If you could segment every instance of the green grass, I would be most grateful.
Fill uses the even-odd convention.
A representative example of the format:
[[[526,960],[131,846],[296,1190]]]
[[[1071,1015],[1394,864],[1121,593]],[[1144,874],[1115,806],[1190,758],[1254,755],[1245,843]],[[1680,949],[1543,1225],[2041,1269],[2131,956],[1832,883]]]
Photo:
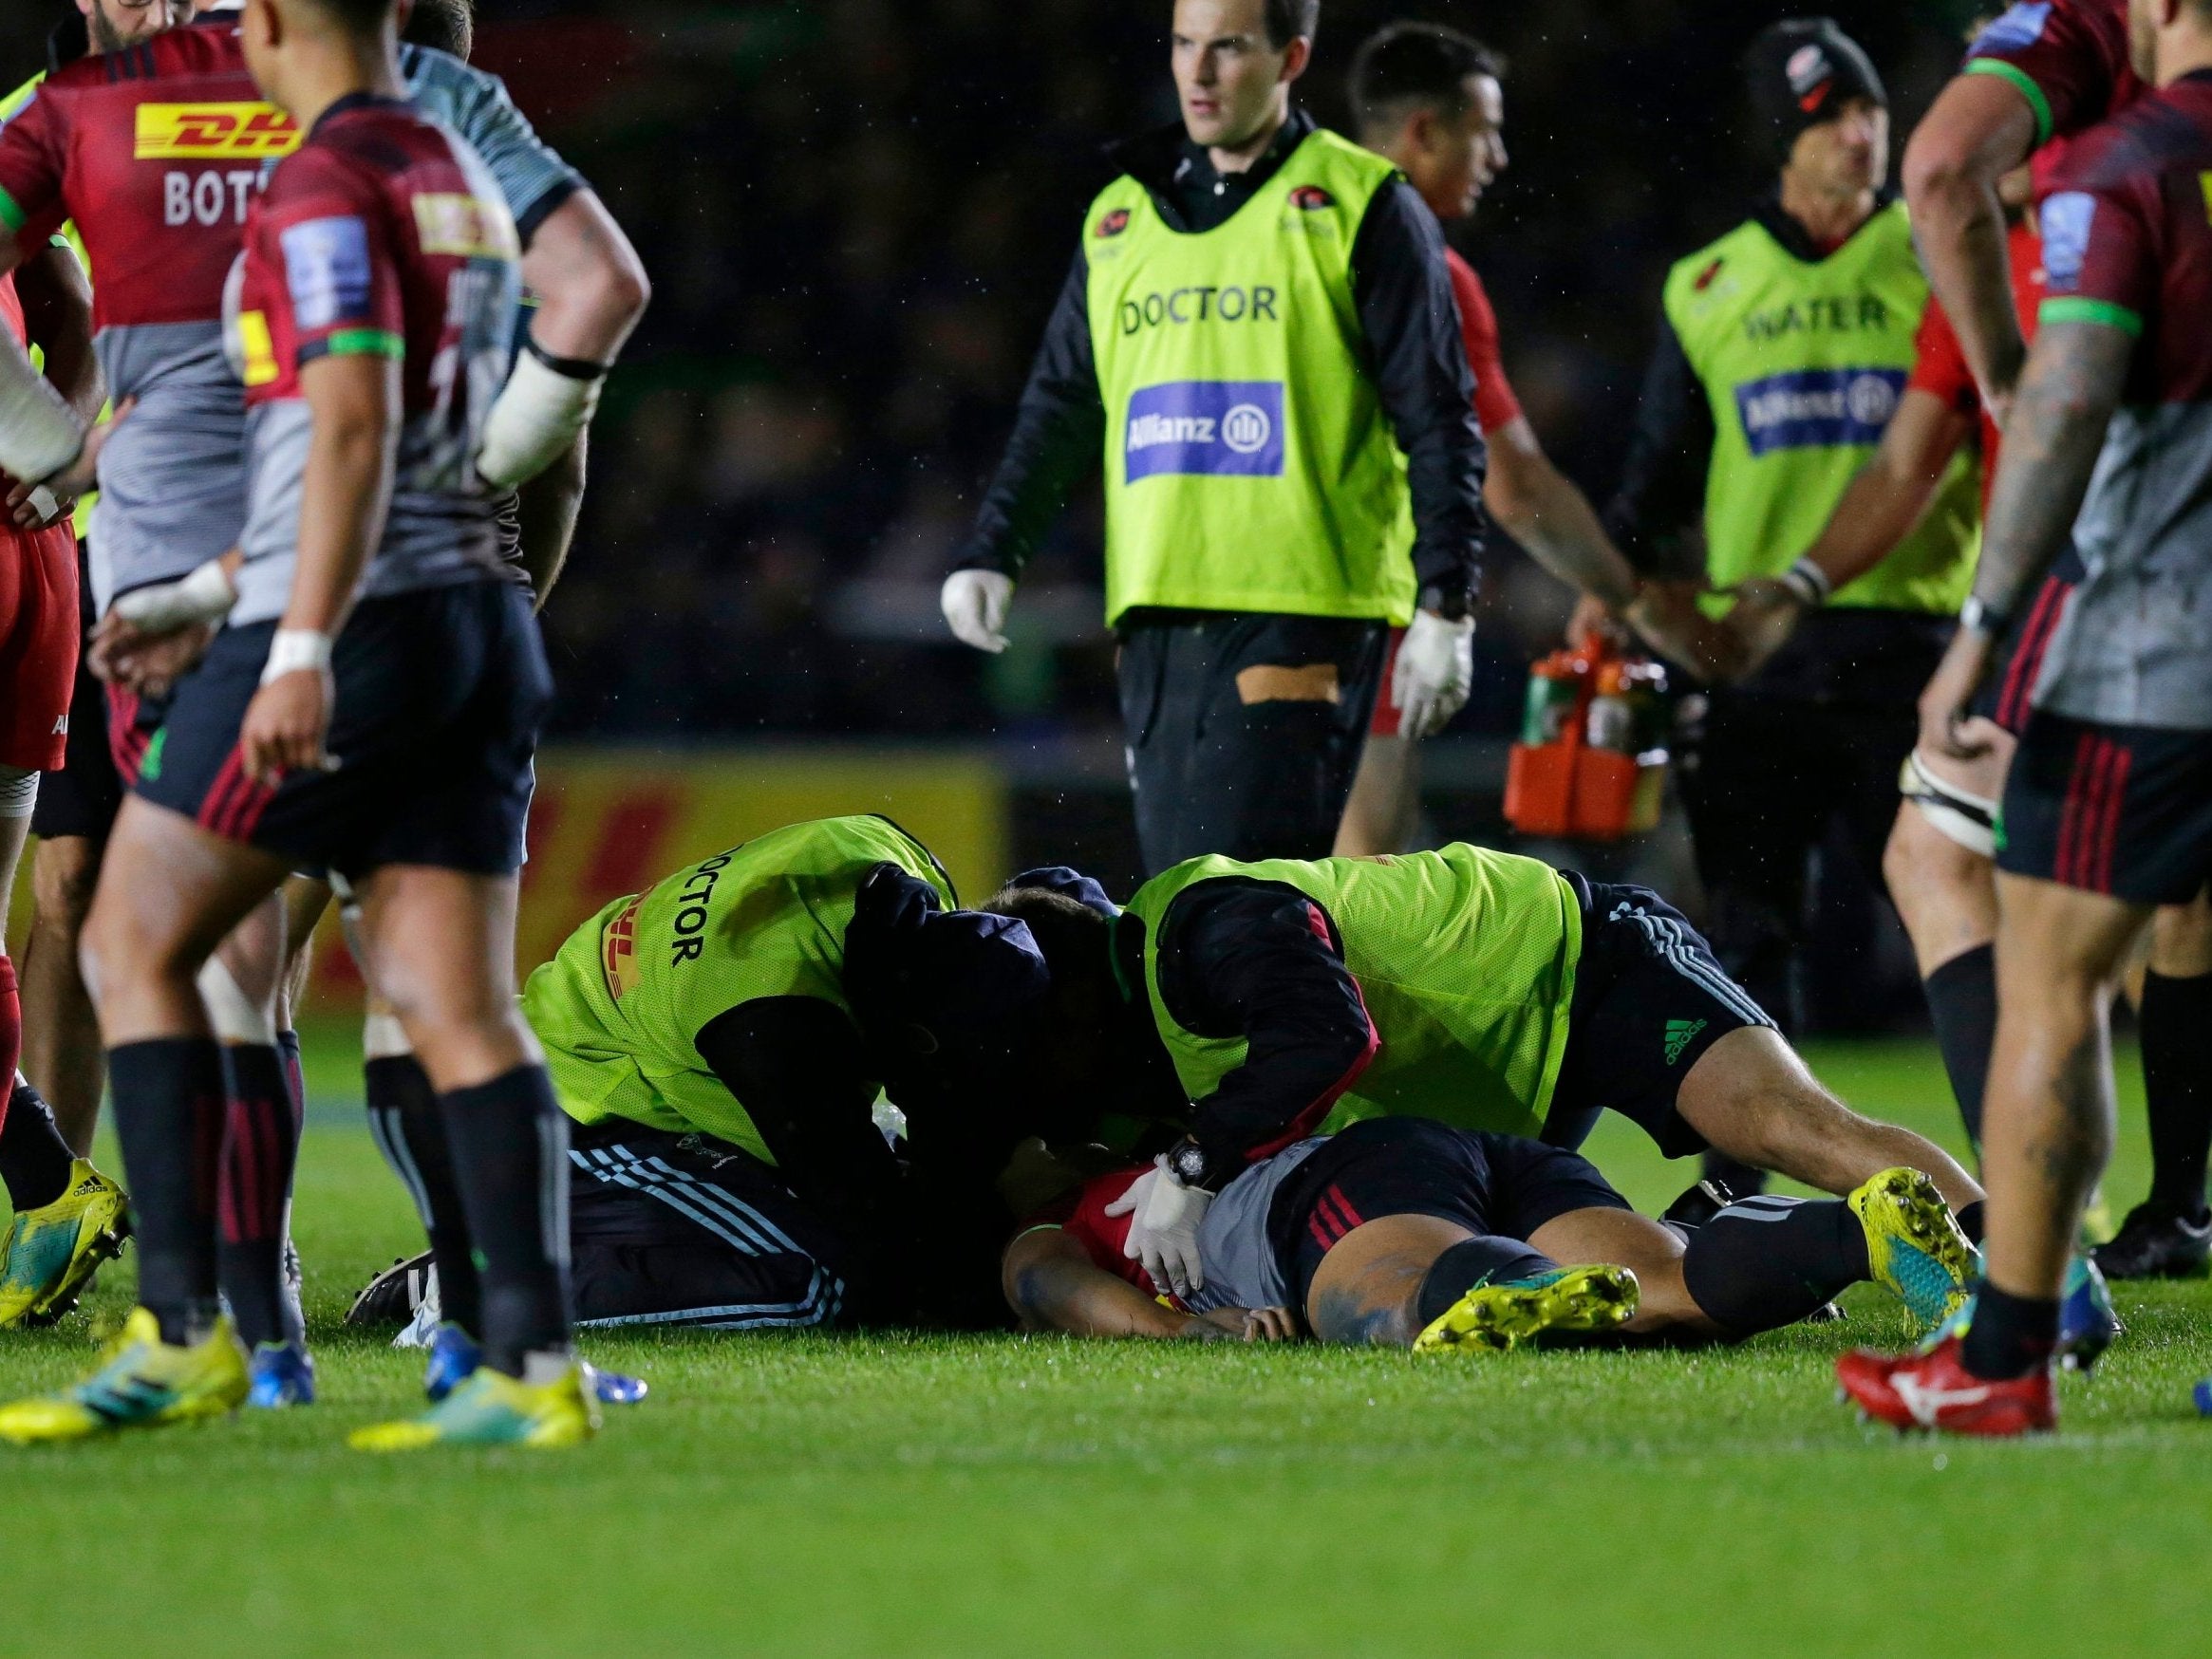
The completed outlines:
[[[1844,1344],[1903,1335],[1876,1295],[1855,1296],[1851,1321],[1697,1356],[1565,1353],[1420,1367],[1397,1354],[1001,1340],[669,1339],[593,1342],[594,1358],[650,1377],[655,1394],[584,1452],[368,1460],[343,1449],[344,1430],[411,1405],[417,1362],[337,1329],[347,1298],[371,1269],[411,1245],[411,1219],[349,1110],[344,1039],[318,1043],[298,1212],[327,1395],[317,1409],[95,1446],[0,1455],[0,1653],[389,1653],[1317,1654],[2203,1654],[2212,1639],[2212,1426],[2189,1413],[2187,1385],[2212,1370],[2212,1290],[2123,1291],[2132,1333],[2093,1384],[2065,1384],[2066,1432],[2033,1445],[1940,1445],[1863,1432],[1830,1398],[1829,1362]],[[1817,1068],[1857,1104],[1941,1132],[1950,1111],[1933,1054],[1915,1044],[1821,1049]],[[90,1355],[84,1317],[52,1333],[0,1338],[0,1388],[10,1393],[63,1382]],[[1609,1126],[1593,1150],[1639,1202],[1664,1202],[1687,1178]],[[2111,1188],[2118,1208],[2141,1190],[2144,1158],[2134,1099]],[[129,1275],[113,1273],[92,1303],[95,1318],[123,1312]]]

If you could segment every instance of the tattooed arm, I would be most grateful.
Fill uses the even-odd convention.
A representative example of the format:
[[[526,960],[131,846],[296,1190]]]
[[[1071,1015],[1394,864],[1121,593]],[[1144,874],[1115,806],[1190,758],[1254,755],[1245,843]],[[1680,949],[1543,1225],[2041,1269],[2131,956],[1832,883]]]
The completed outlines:
[[[1990,627],[1961,625],[1921,702],[1922,744],[1960,759],[1976,757],[1988,747],[1986,736],[1961,728],[1968,706],[1989,669],[2003,622],[2041,580],[2067,542],[2097,460],[2109,419],[2120,402],[2136,344],[2135,334],[2106,322],[2051,321],[2039,331],[2007,430],[1973,593],[1993,622]]]

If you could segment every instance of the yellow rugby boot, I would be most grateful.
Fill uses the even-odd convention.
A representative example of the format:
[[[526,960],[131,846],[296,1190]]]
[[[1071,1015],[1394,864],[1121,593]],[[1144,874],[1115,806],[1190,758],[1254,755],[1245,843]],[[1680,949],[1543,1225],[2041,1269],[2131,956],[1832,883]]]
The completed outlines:
[[[1596,1265],[1555,1270],[1526,1278],[1476,1285],[1421,1333],[1413,1346],[1415,1353],[1508,1351],[1543,1333],[1592,1333],[1615,1329],[1636,1316],[1640,1290],[1634,1272],[1622,1266]]]
[[[89,1287],[100,1266],[120,1254],[131,1230],[127,1201],[122,1189],[83,1159],[73,1162],[69,1183],[62,1196],[47,1205],[15,1214],[0,1261],[0,1329],[49,1325],[67,1314]]]
[[[354,1449],[377,1452],[410,1451],[440,1445],[516,1445],[548,1449],[573,1446],[592,1438],[599,1426],[597,1402],[586,1385],[583,1366],[574,1363],[555,1381],[535,1387],[480,1365],[438,1404],[415,1419],[375,1425],[355,1431],[347,1442]]]
[[[170,1345],[161,1341],[156,1315],[142,1307],[134,1311],[92,1376],[55,1394],[20,1400],[0,1407],[0,1439],[19,1445],[75,1441],[120,1429],[159,1426],[228,1414],[243,1402],[251,1386],[246,1356],[228,1316],[220,1317],[209,1334],[196,1345]]]
[[[1927,1174],[1901,1166],[1877,1174],[1848,1196],[1847,1203],[1859,1220],[1865,1235],[1872,1277],[1899,1295],[1921,1331],[1932,1331],[1964,1308],[1980,1270],[1979,1258]]]

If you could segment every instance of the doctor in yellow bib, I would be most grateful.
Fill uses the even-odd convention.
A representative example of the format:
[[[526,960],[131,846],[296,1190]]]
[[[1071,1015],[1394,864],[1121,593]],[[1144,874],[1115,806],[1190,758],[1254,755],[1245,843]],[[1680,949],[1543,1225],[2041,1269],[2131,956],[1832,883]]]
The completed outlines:
[[[1075,264],[1040,347],[1005,456],[943,600],[948,624],[969,645],[998,651],[1015,584],[1077,482],[1103,463],[1107,507],[1107,620],[1118,634],[1120,692],[1142,855],[1153,871],[1196,855],[1321,857],[1331,848],[1378,683],[1388,626],[1413,624],[1394,672],[1410,735],[1437,730],[1465,703],[1472,680],[1472,603],[1483,533],[1484,454],[1438,229],[1394,166],[1293,112],[1289,92],[1311,60],[1319,0],[1175,0],[1172,57],[1183,121],[1117,149],[1118,175],[1089,206]]]

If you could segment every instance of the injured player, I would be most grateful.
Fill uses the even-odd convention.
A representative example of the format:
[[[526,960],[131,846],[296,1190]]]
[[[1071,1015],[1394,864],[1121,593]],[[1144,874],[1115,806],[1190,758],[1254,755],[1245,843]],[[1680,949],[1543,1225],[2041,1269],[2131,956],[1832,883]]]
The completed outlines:
[[[1880,1172],[1842,1201],[1758,1196],[1731,1204],[1696,1229],[1677,1229],[1636,1214],[1593,1165],[1575,1152],[1513,1136],[1458,1129],[1427,1119],[1386,1116],[1300,1142],[1247,1166],[1209,1207],[1197,1236],[1204,1288],[1155,1298],[1142,1265],[1125,1253],[1133,1190],[1152,1170],[1137,1164],[1085,1181],[1069,1173],[1060,1198],[1009,1245],[1003,1261],[1003,1294],[1026,1328],[1078,1335],[1272,1339],[1307,1334],[1324,1342],[1472,1352],[1503,1351],[1536,1338],[1691,1343],[1734,1341],[1805,1318],[1849,1285],[1872,1278],[1898,1292],[1921,1330],[1965,1301],[1976,1258],[1929,1176],[1905,1167]]]

